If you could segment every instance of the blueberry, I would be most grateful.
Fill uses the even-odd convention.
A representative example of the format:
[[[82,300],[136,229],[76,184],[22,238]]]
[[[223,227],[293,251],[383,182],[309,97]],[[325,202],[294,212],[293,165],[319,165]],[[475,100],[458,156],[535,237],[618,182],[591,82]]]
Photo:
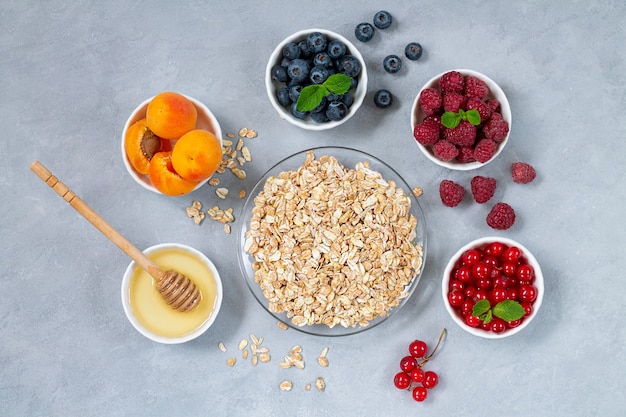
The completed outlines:
[[[309,63],[303,59],[298,58],[291,61],[288,66],[287,72],[292,81],[299,82],[303,81],[308,77],[309,73]]]
[[[275,65],[272,67],[271,74],[271,78],[276,81],[279,82],[286,82],[288,79],[287,71],[285,67],[279,65]]]
[[[355,35],[356,39],[363,42],[367,42],[371,40],[374,35],[375,31],[374,27],[369,23],[364,22],[357,25],[355,29]]]
[[[300,50],[300,57],[303,58],[308,58],[311,54],[311,53],[308,47],[306,40],[303,40],[298,43],[298,46]]]
[[[290,97],[290,88],[285,86],[282,86],[277,92],[277,98],[279,103],[283,106],[289,106],[292,102],[291,98]]]
[[[311,69],[311,70],[309,74],[309,77],[311,81],[315,84],[320,84],[324,82],[329,76],[329,72],[327,68],[322,66],[316,66]]]
[[[348,108],[352,106],[354,99],[351,93],[350,92],[346,92],[342,97],[341,100]]]
[[[332,40],[329,44],[327,50],[327,52],[330,57],[330,58],[335,59],[342,57],[346,52],[346,46],[342,41],[338,40]]]
[[[334,121],[338,121],[344,118],[348,111],[347,106],[343,102],[339,101],[334,101],[329,103],[326,111],[326,115],[330,120]]]
[[[331,102],[340,100],[341,98],[338,94],[334,93],[330,93],[326,98],[329,103]]]
[[[360,73],[361,69],[361,65],[357,58],[351,55],[345,55],[337,61],[337,65],[339,72],[343,73],[348,76],[352,77],[356,77]]]
[[[313,65],[318,66],[328,67],[330,66],[332,62],[331,58],[327,52],[320,52],[315,55],[315,56],[313,60]]]
[[[298,99],[303,88],[303,86],[301,85],[295,85],[290,87],[289,88],[289,96],[292,102],[297,102]]]
[[[317,123],[324,123],[329,121],[329,119],[325,111],[320,111],[318,112],[312,112],[310,113],[311,119]]]
[[[393,99],[392,93],[385,89],[381,89],[376,92],[374,98],[374,102],[377,107],[382,108],[386,108],[390,106],[391,106]]]
[[[382,10],[375,14],[373,21],[374,25],[378,28],[381,29],[385,29],[389,27],[391,25],[392,21],[392,17],[390,13],[386,11]]]
[[[303,112],[296,109],[297,102],[296,104],[295,102],[291,104],[290,109],[291,114],[295,117],[299,119],[304,119],[307,117],[308,113],[309,112]]]
[[[319,32],[312,32],[307,36],[306,41],[307,45],[309,49],[312,53],[316,53],[321,52],[325,50],[327,45],[327,39],[325,35]]]
[[[422,53],[423,52],[422,47],[419,43],[415,42],[410,42],[405,48],[405,55],[408,59],[413,60],[417,60],[421,57]]]
[[[293,43],[295,42],[290,42],[284,46],[282,51],[283,57],[291,61],[292,60],[299,58],[300,54],[300,50],[297,44]]]
[[[384,58],[383,62],[383,66],[385,70],[389,73],[393,74],[398,72],[401,68],[402,64],[401,58],[396,55],[389,55]]]
[[[323,97],[319,105],[313,109],[311,110],[311,114],[315,113],[319,113],[321,112],[325,113],[325,110],[328,102],[326,98],[327,97]]]

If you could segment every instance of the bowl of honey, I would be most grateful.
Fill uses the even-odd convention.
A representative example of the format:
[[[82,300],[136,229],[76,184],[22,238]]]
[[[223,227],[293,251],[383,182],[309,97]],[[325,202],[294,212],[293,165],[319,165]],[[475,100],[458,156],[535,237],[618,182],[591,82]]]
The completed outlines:
[[[192,247],[174,243],[163,243],[148,248],[143,252],[163,270],[173,269],[191,279],[201,292],[201,297],[197,306],[188,312],[177,311],[165,302],[156,288],[154,279],[134,261],[129,264],[123,276],[121,291],[122,304],[127,318],[137,331],[152,341],[165,344],[179,344],[195,339],[204,333],[214,322],[219,312],[223,296],[223,290],[220,276],[215,266],[207,256]]]

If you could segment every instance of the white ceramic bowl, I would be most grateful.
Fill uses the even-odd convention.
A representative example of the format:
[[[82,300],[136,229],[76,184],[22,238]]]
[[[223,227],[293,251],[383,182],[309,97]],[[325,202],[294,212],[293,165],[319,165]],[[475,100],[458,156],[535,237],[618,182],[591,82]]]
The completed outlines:
[[[508,238],[492,236],[480,238],[470,242],[462,247],[452,256],[445,269],[443,274],[442,285],[442,295],[446,309],[453,320],[464,330],[476,336],[491,339],[495,339],[504,338],[516,334],[529,325],[537,314],[541,306],[544,294],[544,278],[539,263],[531,252],[524,246],[518,242]],[[529,264],[533,267],[535,275],[535,280],[533,284],[537,289],[537,297],[533,304],[533,310],[530,316],[526,317],[519,326],[508,329],[501,333],[496,333],[478,328],[474,328],[466,324],[449,303],[447,295],[449,289],[450,275],[461,256],[467,250],[480,247],[486,244],[497,241],[509,246],[515,246],[519,248]]]
[[[426,147],[416,141],[415,142],[422,153],[430,160],[440,166],[454,170],[471,170],[479,168],[494,160],[502,151],[508,142],[510,135],[512,124],[512,116],[509,102],[504,92],[497,83],[485,75],[479,72],[467,69],[454,69],[440,73],[429,80],[420,90],[414,100],[411,112],[411,133],[413,136],[413,129],[426,117],[418,104],[421,92],[427,88],[434,88],[439,89],[439,81],[442,75],[451,71],[457,71],[466,76],[471,75],[484,81],[489,88],[490,92],[489,98],[496,98],[500,103],[500,107],[503,118],[508,122],[509,128],[509,132],[505,140],[500,143],[496,152],[492,158],[485,163],[477,162],[464,163],[453,160],[448,162],[442,161],[433,154],[432,147]]]
[[[123,277],[121,289],[121,298],[124,311],[128,319],[134,328],[144,336],[153,341],[165,344],[180,344],[194,339],[205,333],[214,322],[219,313],[223,297],[223,288],[219,273],[210,259],[202,253],[195,249],[185,245],[173,243],[164,243],[150,247],[143,252],[149,255],[157,252],[175,249],[186,252],[197,259],[210,270],[214,279],[215,289],[215,298],[213,307],[207,319],[201,323],[199,327],[188,333],[178,337],[169,337],[158,334],[145,327],[138,319],[134,311],[130,298],[130,286],[135,270],[140,267],[134,261],[130,263],[125,272]],[[192,314],[193,310],[191,313],[175,313],[179,314]],[[184,273],[182,268],[179,272]],[[161,297],[157,293],[156,297]]]
[[[289,36],[279,43],[270,56],[266,69],[265,76],[265,83],[266,89],[270,102],[281,118],[294,125],[304,129],[317,131],[329,129],[343,124],[355,114],[361,106],[366,94],[368,80],[367,71],[364,59],[356,47],[348,40],[344,37],[334,32],[327,30],[314,28],[299,31]],[[357,76],[358,84],[353,96],[354,100],[345,117],[338,121],[330,121],[323,123],[318,123],[312,120],[309,116],[304,120],[294,117],[288,108],[283,107],[278,101],[276,93],[280,87],[284,86],[284,83],[280,83],[272,79],[271,72],[273,66],[280,63],[282,59],[282,51],[284,46],[291,42],[297,43],[305,39],[307,35],[313,32],[319,32],[325,35],[329,41],[336,39],[341,41],[346,45],[348,53],[356,57],[361,65],[361,73]]]
[[[127,156],[125,148],[125,141],[126,133],[130,126],[136,122],[146,117],[147,106],[154,97],[151,97],[143,102],[131,113],[124,126],[121,137],[121,150],[124,164],[128,173],[142,187],[158,194],[164,195],[153,186],[148,175],[141,174],[134,169]],[[222,133],[220,125],[217,119],[205,104],[194,98],[184,95],[195,105],[197,112],[197,117],[196,128],[210,131],[222,142]],[[193,189],[195,190],[203,185],[206,181],[202,181]],[[171,141],[173,146],[175,141]]]

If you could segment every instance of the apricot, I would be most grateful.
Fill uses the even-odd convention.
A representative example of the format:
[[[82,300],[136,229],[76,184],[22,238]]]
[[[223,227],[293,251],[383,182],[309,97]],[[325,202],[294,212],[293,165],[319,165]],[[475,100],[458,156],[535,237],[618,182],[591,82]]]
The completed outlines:
[[[181,177],[174,169],[172,165],[172,151],[163,151],[155,154],[150,162],[149,171],[149,177],[152,184],[157,190],[166,195],[173,196],[180,196],[191,192],[198,184],[198,182],[189,181]]]
[[[222,149],[220,140],[211,132],[203,129],[195,129],[183,135],[174,145],[172,152],[172,164],[176,172],[183,178],[189,181],[198,182],[208,179],[213,175],[220,165],[222,158]]]
[[[197,120],[197,109],[193,103],[183,95],[173,92],[164,92],[155,96],[150,102],[147,107],[146,119],[148,128],[159,137],[172,140],[177,139],[194,128]]]
[[[150,161],[155,153],[166,150],[171,150],[171,146],[168,140],[161,139],[152,132],[147,126],[145,118],[132,124],[127,130],[124,143],[126,154],[130,163],[137,172],[144,175],[148,174]]]

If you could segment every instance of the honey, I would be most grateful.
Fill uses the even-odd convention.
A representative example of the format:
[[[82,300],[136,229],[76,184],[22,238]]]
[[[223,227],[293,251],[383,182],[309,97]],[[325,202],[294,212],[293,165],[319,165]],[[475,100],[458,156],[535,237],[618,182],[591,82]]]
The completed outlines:
[[[190,278],[201,291],[201,299],[198,305],[192,310],[188,312],[180,312],[167,305],[155,287],[153,278],[138,265],[131,275],[129,286],[129,296],[130,306],[138,322],[147,330],[159,336],[173,338],[182,337],[196,330],[210,319],[218,301],[216,280],[209,266],[194,254],[178,248],[164,248],[153,252],[147,255],[163,270],[172,269]]]

